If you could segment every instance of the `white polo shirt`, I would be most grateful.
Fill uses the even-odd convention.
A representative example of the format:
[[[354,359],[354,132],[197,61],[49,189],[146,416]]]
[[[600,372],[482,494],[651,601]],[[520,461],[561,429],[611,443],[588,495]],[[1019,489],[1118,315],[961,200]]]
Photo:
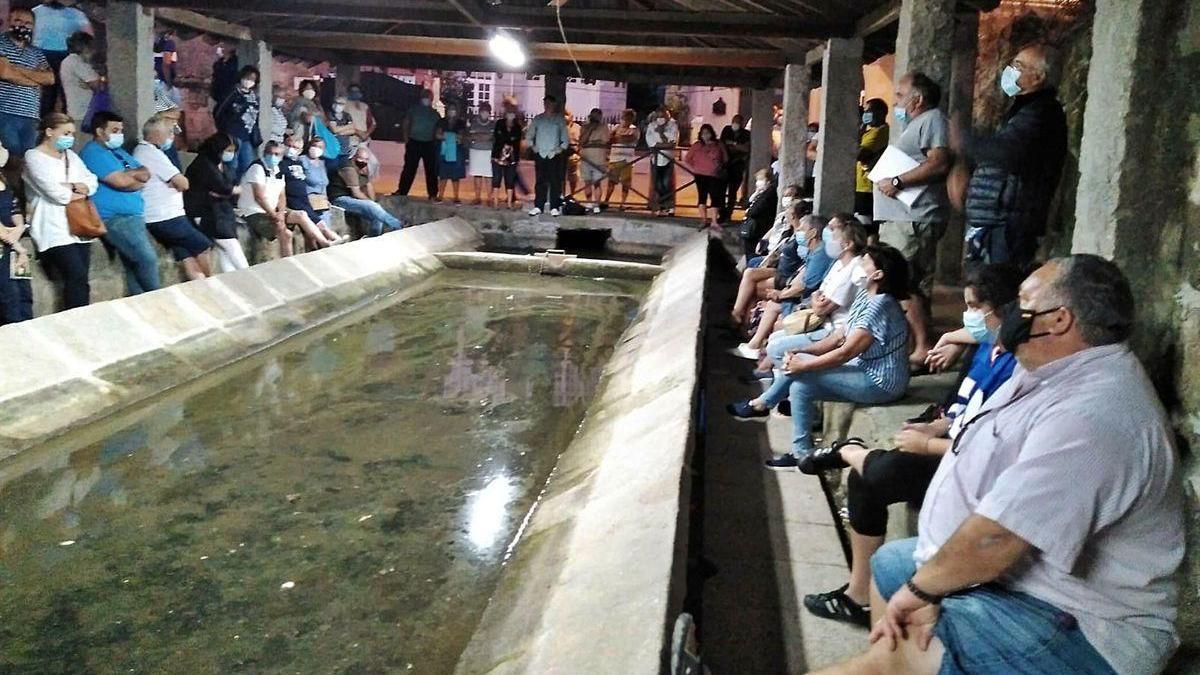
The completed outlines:
[[[143,140],[135,148],[133,155],[136,160],[151,173],[150,178],[142,189],[145,219],[146,223],[155,223],[185,216],[183,193],[167,183],[181,172],[159,148]]]

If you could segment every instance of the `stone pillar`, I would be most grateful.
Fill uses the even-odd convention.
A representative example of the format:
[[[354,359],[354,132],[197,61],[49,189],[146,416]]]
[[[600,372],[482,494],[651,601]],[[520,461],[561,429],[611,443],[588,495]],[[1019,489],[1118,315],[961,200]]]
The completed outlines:
[[[957,15],[954,38],[950,86],[944,97],[946,109],[954,129],[950,141],[957,160],[947,183],[953,209],[947,229],[939,244],[935,279],[940,283],[955,284],[962,278],[964,249],[965,215],[961,210],[970,173],[962,158],[961,147],[964,132],[970,131],[973,127],[974,88],[978,46],[979,12],[971,11]]]
[[[260,103],[260,129],[263,139],[269,138],[272,124],[270,110],[272,99],[273,73],[272,65],[273,61],[271,48],[264,40],[253,38],[249,40],[241,41],[238,45],[238,55],[240,67],[251,65],[259,69],[260,75],[258,92]]]
[[[126,138],[140,137],[141,125],[154,114],[153,15],[139,4],[125,0],[114,0],[107,5],[107,57],[109,90],[114,110],[126,120]]]
[[[554,96],[558,101],[561,108],[565,109],[566,105],[566,93],[567,77],[564,75],[558,75],[548,74],[544,76],[545,94]],[[542,112],[540,108],[533,114]]]
[[[744,122],[753,118],[753,107],[752,102],[755,90],[748,88],[740,88],[736,113],[743,117]],[[753,162],[750,162],[743,180],[742,193],[747,196],[753,192],[752,186],[753,180]]]
[[[955,12],[956,0],[903,0],[900,12],[895,56],[894,79],[898,80],[904,74],[911,71],[922,71],[941,86],[943,91],[949,91],[952,55],[955,32]],[[893,134],[898,134],[902,129],[893,127]]]
[[[337,64],[335,67],[335,95],[340,96],[346,96],[348,92],[350,85],[359,82],[360,66],[347,64]]]
[[[806,137],[809,107],[810,81],[810,68],[802,61],[789,64],[785,67],[782,133],[782,140],[779,155],[780,167],[779,184],[780,194],[786,186],[793,184],[803,184],[806,175],[807,163],[806,151],[807,141]]]
[[[754,173],[763,168],[769,168],[772,161],[773,149],[772,145],[774,90],[770,89],[754,89],[752,95],[752,105],[750,117],[752,121],[751,128],[751,150],[748,168],[748,174],[752,177]]]
[[[860,120],[858,107],[863,86],[862,63],[864,41],[860,38],[835,38],[828,41],[824,53],[822,68],[823,91],[820,118],[820,138],[815,170],[814,211],[827,216],[838,211],[853,213]]]

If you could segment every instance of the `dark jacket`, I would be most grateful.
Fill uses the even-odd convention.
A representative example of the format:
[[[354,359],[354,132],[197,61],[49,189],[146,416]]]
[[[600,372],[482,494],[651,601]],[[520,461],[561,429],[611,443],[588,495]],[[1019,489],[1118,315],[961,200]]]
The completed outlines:
[[[1060,180],[1067,148],[1067,131],[1065,114],[1052,87],[1016,97],[996,135],[971,139],[965,148],[974,168],[967,190],[966,213],[968,226],[987,229],[1005,227],[1009,239],[1038,237],[1045,234],[1050,205]]]
[[[510,128],[506,119],[500,119],[495,126],[491,158],[498,163],[507,165],[519,159],[524,130],[523,125],[519,119],[515,120]]]
[[[196,156],[185,172],[189,185],[183,196],[186,215],[190,218],[199,219],[201,230],[211,238],[227,238],[236,237],[236,223],[233,204],[233,189],[235,185],[228,173],[228,168],[223,164],[202,153]]]
[[[259,100],[256,91],[243,92],[236,87],[214,111],[214,120],[217,130],[222,132],[239,141],[248,141],[255,146],[261,145],[262,141],[259,123]]]
[[[777,191],[774,183],[765,190],[752,197],[744,216],[739,233],[742,238],[756,243],[772,227],[776,215],[778,199]]]

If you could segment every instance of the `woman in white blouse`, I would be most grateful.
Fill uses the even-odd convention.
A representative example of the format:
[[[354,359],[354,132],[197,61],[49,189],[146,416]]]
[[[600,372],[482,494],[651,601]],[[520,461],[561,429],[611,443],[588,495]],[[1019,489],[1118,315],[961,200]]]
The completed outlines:
[[[41,259],[58,273],[64,284],[63,308],[67,309],[87,305],[91,299],[88,276],[91,240],[74,236],[69,231],[65,207],[70,202],[85,199],[96,192],[98,181],[71,148],[75,141],[75,124],[71,117],[60,113],[50,113],[43,117],[39,125],[40,143],[26,153],[23,174],[29,213],[28,227]]]

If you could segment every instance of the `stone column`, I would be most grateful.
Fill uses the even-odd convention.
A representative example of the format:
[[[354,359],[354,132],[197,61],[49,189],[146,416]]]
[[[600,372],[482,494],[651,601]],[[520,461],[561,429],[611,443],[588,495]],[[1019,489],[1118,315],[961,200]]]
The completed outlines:
[[[936,281],[955,285],[962,277],[964,252],[965,216],[960,207],[964,201],[969,172],[961,153],[962,133],[973,129],[974,87],[978,46],[979,12],[971,11],[957,15],[954,38],[950,86],[944,97],[946,110],[956,131],[951,136],[951,146],[956,158],[955,167],[946,181],[953,208],[946,232],[940,241],[937,259]]]
[[[107,5],[107,57],[109,90],[115,112],[125,118],[126,138],[139,137],[142,124],[154,114],[154,94],[153,33],[154,19],[152,14],[139,3],[122,0],[114,0]]]
[[[898,80],[904,74],[911,71],[922,71],[941,86],[943,91],[949,91],[952,55],[955,32],[955,12],[956,0],[903,0],[900,12],[895,56],[894,79]],[[894,127],[893,133],[897,134],[902,130]]]
[[[828,41],[824,53],[822,68],[823,92],[820,119],[820,138],[815,170],[814,211],[827,216],[838,211],[853,212],[860,119],[858,107],[863,86],[862,63],[864,41],[860,38],[835,38]]]
[[[544,76],[545,94],[554,96],[558,101],[561,108],[566,108],[566,93],[567,77],[563,75],[548,74]],[[542,112],[539,105],[539,109],[533,112],[536,114]]]
[[[751,150],[748,168],[748,174],[752,177],[754,173],[763,168],[769,168],[772,161],[773,149],[772,144],[774,89],[754,89],[752,95],[752,104],[750,116],[751,122]]]
[[[807,142],[806,138],[811,84],[809,67],[802,61],[789,64],[785,67],[782,133],[782,140],[779,154],[780,166],[779,184],[780,194],[786,186],[793,184],[803,184],[807,166],[806,150]]]
[[[272,124],[270,110],[272,99],[273,73],[273,61],[271,48],[264,40],[254,38],[242,41],[238,45],[238,55],[240,67],[251,65],[259,69],[260,75],[258,92],[260,103],[260,131],[264,139],[269,138]]]
[[[346,96],[348,92],[350,85],[359,82],[360,66],[348,64],[337,64],[335,67],[335,95],[340,96]]]

